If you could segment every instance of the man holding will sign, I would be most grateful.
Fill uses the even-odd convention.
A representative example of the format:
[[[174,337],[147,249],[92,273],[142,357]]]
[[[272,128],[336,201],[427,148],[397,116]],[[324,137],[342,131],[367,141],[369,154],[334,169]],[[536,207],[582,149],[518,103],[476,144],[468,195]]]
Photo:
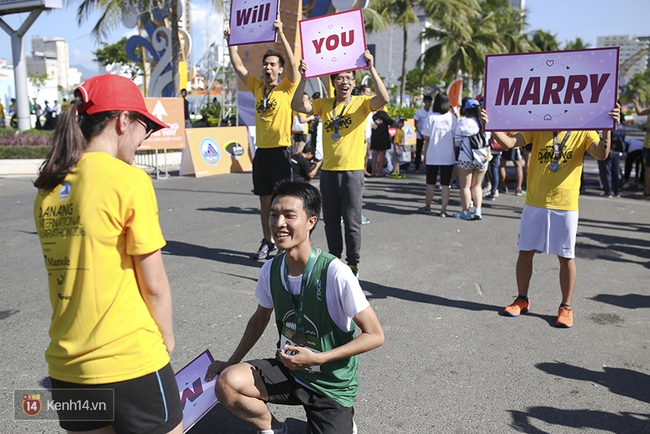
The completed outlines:
[[[292,112],[290,106],[290,102],[296,90],[297,68],[292,48],[283,32],[283,23],[277,18],[274,26],[282,42],[289,65],[284,78],[280,81],[280,76],[284,72],[285,60],[281,54],[270,50],[262,58],[262,81],[250,74],[234,46],[229,46],[229,53],[233,67],[238,75],[255,97],[256,111],[255,109],[256,143],[257,148],[253,161],[253,193],[260,197],[261,219],[263,238],[259,249],[253,259],[266,259],[270,253],[276,249],[268,223],[270,211],[272,188],[278,181],[291,178],[291,165],[290,161]],[[228,40],[230,33],[228,26],[223,33]]]
[[[533,146],[529,164],[526,200],[521,219],[518,243],[519,254],[516,266],[516,277],[518,289],[518,296],[515,301],[504,309],[504,315],[516,317],[530,309],[530,301],[528,297],[529,285],[533,270],[533,258],[536,251],[558,255],[560,267],[559,278],[562,298],[555,326],[567,328],[573,326],[573,314],[570,305],[576,279],[575,248],[578,220],[578,201],[580,189],[580,181],[585,151],[600,161],[606,159],[610,151],[611,131],[573,131],[528,131],[509,136],[503,132],[492,131],[492,136],[500,145],[509,149],[523,147],[532,142]],[[615,108],[608,113],[616,125],[620,120],[620,107],[617,103]],[[487,112],[482,109],[481,118],[482,124],[488,124]]]
[[[307,414],[307,432],[325,434],[350,434],[355,431],[353,405],[358,389],[358,355],[378,347],[384,343],[383,328],[350,269],[334,256],[312,247],[310,236],[318,220],[321,208],[321,196],[316,188],[305,182],[283,181],[275,186],[269,223],[282,253],[262,267],[255,292],[259,305],[251,318],[237,348],[228,361],[215,361],[207,370],[204,380],[209,381],[219,374],[215,391],[221,404],[236,416],[255,425],[261,434],[287,434],[287,426],[276,419],[269,411],[266,402],[287,405],[303,405]],[[279,337],[275,358],[240,362],[262,335],[274,311]],[[355,337],[357,325],[362,332]]]
[[[318,115],[323,125],[323,165],[321,170],[320,187],[323,198],[323,217],[329,252],[340,258],[343,251],[343,238],[341,232],[341,216],[344,222],[347,263],[358,278],[358,265],[360,261],[362,195],[364,182],[365,154],[365,127],[368,114],[381,108],[389,101],[389,95],[374,65],[374,58],[367,49],[364,55],[376,92],[376,96],[353,96],[352,91],[355,86],[355,71],[342,72],[330,75],[330,79],[335,91],[335,97],[306,101],[301,97],[306,83],[304,75],[308,68],[304,59],[300,61],[299,70],[301,77],[298,87],[291,104],[292,109],[310,115]]]

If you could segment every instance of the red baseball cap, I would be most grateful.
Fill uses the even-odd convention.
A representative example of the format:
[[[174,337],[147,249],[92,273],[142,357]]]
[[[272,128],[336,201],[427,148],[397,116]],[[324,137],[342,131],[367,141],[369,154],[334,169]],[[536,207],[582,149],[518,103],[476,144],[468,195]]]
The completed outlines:
[[[168,125],[163,122],[149,112],[145,104],[144,98],[136,85],[129,79],[125,77],[113,74],[106,74],[93,77],[80,84],[77,89],[81,94],[83,103],[79,110],[80,113],[93,114],[110,111],[127,111],[137,113],[143,116],[153,131],[168,128]]]

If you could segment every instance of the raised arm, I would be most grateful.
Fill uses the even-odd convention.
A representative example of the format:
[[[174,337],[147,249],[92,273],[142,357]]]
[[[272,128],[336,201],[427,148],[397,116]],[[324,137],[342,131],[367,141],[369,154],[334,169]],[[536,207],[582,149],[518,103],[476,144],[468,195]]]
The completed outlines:
[[[635,111],[638,116],[642,116],[650,114],[650,108],[643,110],[640,105],[638,95],[634,95],[633,97],[633,101],[635,109]]]
[[[229,45],[228,50],[229,50],[229,54],[233,67],[240,78],[246,85],[249,73],[249,72],[244,65],[241,59],[235,46]],[[224,36],[228,41],[230,34],[230,29],[228,24],[224,31]]]
[[[389,96],[388,92],[375,67],[374,62],[374,58],[368,49],[364,54],[364,58],[369,67],[369,71],[374,85],[376,94],[370,101],[370,107],[371,111],[376,111],[383,107],[389,100]]]
[[[600,140],[597,142],[593,142],[587,149],[590,155],[599,160],[605,160],[608,156],[610,151],[611,139],[611,130],[606,130],[600,133]],[[616,126],[620,121],[620,105],[617,103],[615,107],[609,114],[615,122]]]
[[[524,140],[522,135],[518,133],[513,136],[508,136],[506,133],[493,131],[491,136],[503,147],[509,149],[526,146],[526,144]],[[480,120],[483,125],[487,124],[489,121],[487,114],[484,108],[481,107]]]
[[[300,80],[291,102],[291,108],[296,111],[305,114],[309,116],[314,114],[313,109],[311,103],[303,98],[305,85],[304,73],[308,67],[305,61],[301,58],[298,68],[298,72],[300,76]]]
[[[274,22],[274,26],[277,32],[280,37],[282,44],[284,48],[288,65],[284,68],[286,77],[291,83],[295,83],[298,77],[298,68],[294,54],[293,48],[288,41],[283,31],[283,23],[279,18]]]

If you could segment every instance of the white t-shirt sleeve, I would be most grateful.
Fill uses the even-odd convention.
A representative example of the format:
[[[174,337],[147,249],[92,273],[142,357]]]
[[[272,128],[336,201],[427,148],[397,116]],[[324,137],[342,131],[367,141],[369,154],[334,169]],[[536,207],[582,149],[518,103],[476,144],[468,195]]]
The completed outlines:
[[[273,261],[267,261],[263,266],[260,271],[257,283],[254,294],[257,299],[260,306],[267,309],[274,309],[274,304],[270,289],[270,275],[271,265]]]
[[[431,138],[433,126],[434,126],[434,116],[428,116],[423,122],[423,126],[421,130],[422,131],[422,135]]]
[[[327,303],[329,312],[331,318],[338,327],[345,331],[349,331],[352,318],[360,312],[367,308],[369,304],[361,288],[358,280],[347,265],[343,264],[340,260],[336,259],[331,262],[327,274]]]

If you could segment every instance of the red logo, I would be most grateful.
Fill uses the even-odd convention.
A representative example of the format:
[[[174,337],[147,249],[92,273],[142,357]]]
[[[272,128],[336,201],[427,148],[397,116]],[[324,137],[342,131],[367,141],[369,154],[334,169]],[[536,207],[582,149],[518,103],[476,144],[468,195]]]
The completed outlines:
[[[39,414],[42,408],[42,402],[41,404],[40,394],[23,394],[22,409],[25,414],[29,416],[35,416]]]

